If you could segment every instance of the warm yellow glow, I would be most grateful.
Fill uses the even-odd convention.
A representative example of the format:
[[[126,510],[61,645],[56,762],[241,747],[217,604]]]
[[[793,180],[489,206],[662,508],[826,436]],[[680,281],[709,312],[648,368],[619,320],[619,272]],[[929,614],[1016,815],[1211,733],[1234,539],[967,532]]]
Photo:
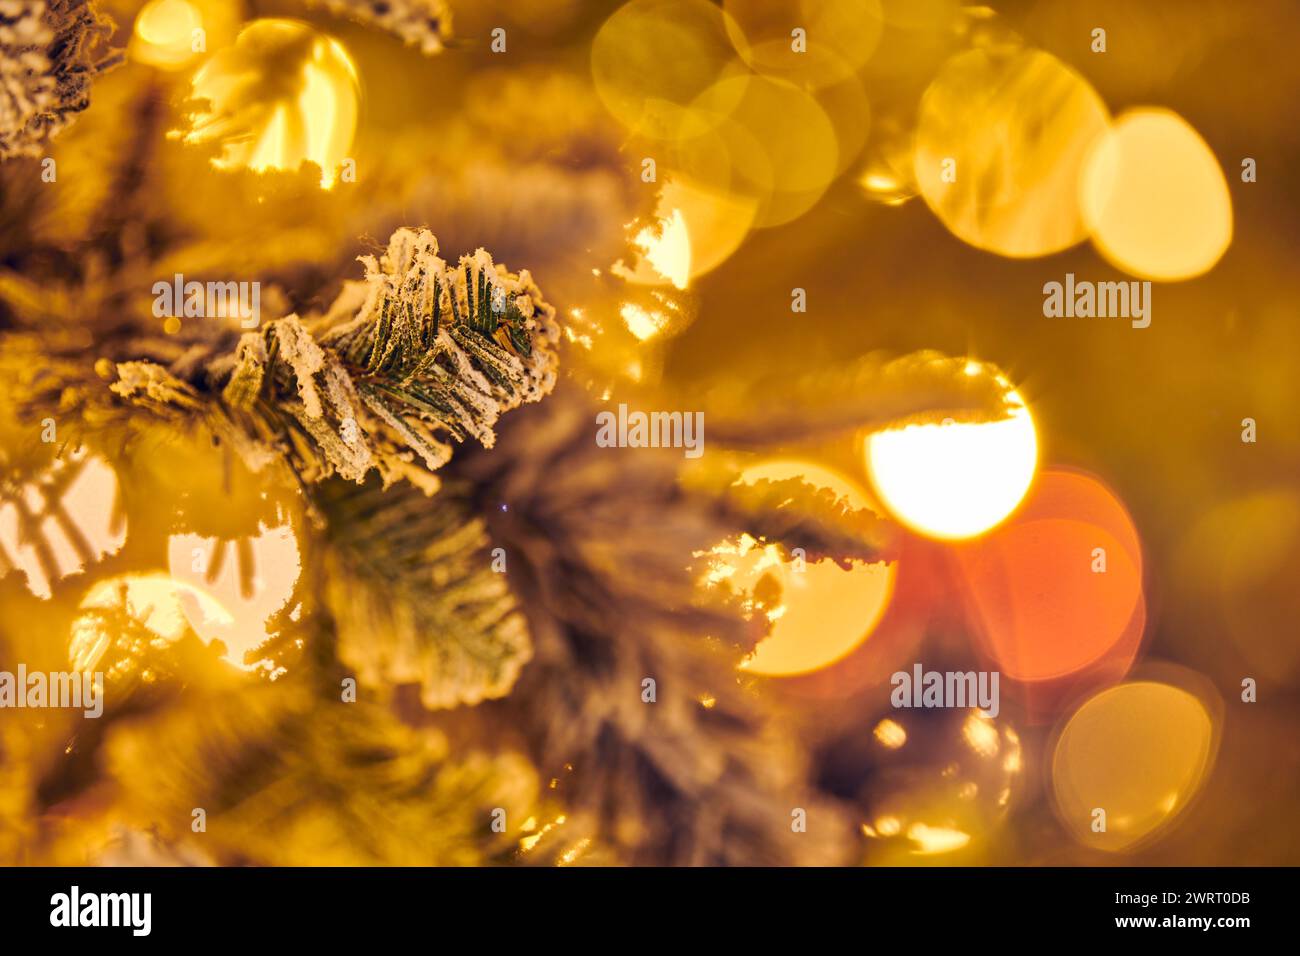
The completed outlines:
[[[960,539],[976,536],[993,528],[1010,515],[1021,502],[1033,481],[1038,461],[1038,441],[1033,419],[1018,393],[1010,390],[1007,397],[1016,405],[1010,418],[982,423],[959,423],[923,424],[875,433],[868,438],[865,451],[870,479],[883,504],[897,520],[921,534],[938,539]]]
[[[290,601],[301,567],[296,538],[289,524],[274,528],[260,528],[259,533],[237,542],[225,542],[192,534],[175,534],[167,541],[170,577],[211,595],[223,609],[223,616],[214,619],[203,606],[182,598],[180,605],[195,633],[206,642],[220,641],[225,648],[224,659],[242,669],[256,669],[263,666],[247,657],[269,638],[267,622]]]
[[[858,183],[870,198],[887,206],[901,206],[915,196],[915,188],[909,188],[908,182],[903,176],[890,172],[870,171],[859,177]]]
[[[967,845],[971,839],[970,834],[954,828],[944,827],[934,827],[921,823],[914,823],[907,829],[907,837],[918,846],[913,852],[918,855],[933,855],[951,852]]]
[[[650,237],[644,247],[647,258],[653,266],[679,289],[685,289],[689,283],[691,271],[691,245],[689,231],[680,210],[674,209],[669,217],[663,220],[661,235]]]
[[[905,729],[899,724],[891,719],[886,718],[880,721],[873,730],[873,735],[878,742],[887,749],[898,749],[906,743],[907,737]]]
[[[629,285],[624,290],[625,300],[619,305],[619,315],[626,327],[637,340],[643,342],[658,338],[669,338],[677,335],[690,325],[696,315],[692,300],[673,289]],[[622,356],[629,367],[624,372],[638,379],[643,372],[642,355],[638,352]]]
[[[269,169],[289,168],[286,155],[287,147],[287,108],[278,104],[274,109],[270,120],[266,125],[261,137],[253,148],[246,165],[255,171],[263,171]]]
[[[787,82],[755,75],[727,77],[712,85],[692,103],[693,115],[723,118],[698,140],[712,151],[718,141],[731,161],[729,191],[758,202],[754,228],[769,228],[787,223],[804,214],[821,198],[839,170],[840,146],[834,124],[816,98],[810,93]]]
[[[724,0],[727,32],[736,50],[747,64],[759,72],[779,77],[802,86],[823,87],[849,77],[868,60],[878,44],[884,23],[880,0]],[[791,34],[795,27],[803,31],[802,38]]]
[[[187,630],[187,621],[196,618],[222,626],[229,626],[234,620],[220,602],[204,590],[173,579],[161,572],[106,578],[96,583],[87,593],[81,604],[81,609],[122,609],[165,644],[179,640]],[[74,621],[69,646],[69,660],[74,670],[93,671],[100,668],[100,662],[108,648],[123,635],[105,632],[100,621],[92,616],[83,616]],[[141,676],[148,679],[147,672]]]
[[[987,757],[996,756],[1000,748],[998,731],[992,720],[977,712],[973,712],[966,719],[962,727],[963,738],[972,749],[982,756]]]
[[[661,205],[682,217],[689,242],[689,276],[693,278],[705,274],[720,265],[740,247],[752,227],[760,204],[756,199],[676,176],[663,186]]]
[[[29,591],[40,598],[51,598],[54,584],[124,546],[127,534],[125,517],[116,506],[120,488],[115,470],[101,458],[77,452],[55,461],[45,473],[20,487],[14,501],[0,500],[0,577],[10,565],[24,573]]]
[[[359,93],[356,70],[344,46],[306,24],[284,19],[259,19],[241,30],[233,46],[216,53],[195,75],[191,97],[207,105],[192,118],[192,127],[183,139],[190,143],[218,143],[223,151],[212,161],[219,169],[246,168],[257,171],[296,170],[307,160],[321,168],[321,186],[331,188],[350,150],[357,122]]]
[[[558,857],[556,866],[566,866],[570,865],[578,859],[590,847],[592,840],[588,837],[583,837],[576,842],[574,846],[565,851]]]
[[[1086,155],[1094,142],[1109,126],[1109,113],[1099,95],[1082,76],[1048,53],[1030,50],[1013,54],[976,49],[951,58],[923,96],[915,139],[914,174],[926,203],[954,235],[975,247],[1013,258],[1053,254],[1085,239],[1088,233],[1079,209],[1079,184]]]
[[[709,578],[751,595],[757,612],[764,613],[772,624],[771,632],[741,665],[746,672],[770,676],[789,676],[817,671],[845,657],[871,633],[885,612],[893,592],[896,569],[894,564],[855,565],[848,571],[831,562],[801,562],[788,558],[774,545],[761,546],[752,537],[744,536],[736,544],[719,546]],[[763,479],[776,480],[801,477],[815,486],[829,488],[858,508],[868,506],[867,493],[846,476],[814,463],[791,459],[775,459],[754,465],[743,472],[739,480],[748,483]]]
[[[856,180],[866,198],[873,202],[889,206],[900,206],[916,196],[919,190],[914,169],[915,133],[896,119],[883,119],[878,130],[873,129],[864,158],[856,173]]]
[[[661,217],[656,225],[643,228],[633,239],[633,245],[641,250],[644,262],[643,267],[627,273],[627,277],[632,281],[645,284],[658,284],[666,280],[678,289],[683,290],[687,288],[691,275],[692,246],[690,233],[681,210],[673,208],[666,216]]]
[[[519,840],[519,852],[521,856],[529,853],[537,846],[539,842],[566,822],[566,815],[558,815],[555,820],[546,823],[535,833],[530,833]],[[565,855],[574,854],[567,862],[571,862],[586,846],[579,841],[579,846],[570,849]],[[523,829],[526,833],[536,827],[536,820],[530,817],[528,823],[533,825]]]
[[[175,70],[185,67],[202,55],[202,50],[194,50],[196,45],[206,47],[207,40],[202,15],[195,5],[185,0],[151,0],[140,11],[135,20],[134,33],[130,48],[131,57],[139,62],[164,69]]]
[[[1056,744],[1052,760],[1052,785],[1058,809],[1068,830],[1083,844],[1105,850],[1123,851],[1161,828],[1188,803],[1207,775],[1212,760],[1215,731],[1210,713],[1198,697],[1173,685],[1141,680],[1112,687],[1087,700],[1068,721]],[[1099,830],[1095,810],[1105,810],[1105,831]]]
[[[680,135],[684,121],[698,131],[700,123],[707,125],[711,118],[691,114],[688,108],[694,98],[721,76],[738,74],[744,68],[735,57],[724,25],[725,13],[707,0],[630,0],[618,7],[599,29],[591,44],[591,65],[594,87],[606,108],[616,119],[639,135],[657,139],[670,139]]]
[[[876,194],[895,192],[901,187],[900,177],[874,170],[863,174],[859,180],[860,184],[866,191]]]
[[[901,823],[896,816],[884,816],[877,819],[875,828],[877,832],[884,836],[894,836],[901,832]]]
[[[1139,109],[1124,114],[1092,150],[1083,175],[1081,203],[1096,248],[1117,267],[1132,274],[1156,280],[1181,280],[1200,275],[1214,266],[1230,245],[1233,233],[1232,203],[1224,174],[1206,142],[1181,116],[1164,109]]]
[[[668,324],[666,316],[659,312],[646,309],[634,303],[624,303],[620,309],[620,315],[627,327],[638,340],[646,341],[661,334]]]
[[[121,603],[124,593],[126,606],[137,613],[139,622],[165,640],[177,640],[183,635],[187,626],[187,615],[196,608],[206,620],[225,623],[233,622],[233,618],[217,599],[205,590],[173,579],[163,573],[155,572],[150,574],[124,576],[100,581],[90,589],[81,604],[82,609],[114,607]],[[187,595],[193,598],[192,608],[188,611],[183,607],[182,601]]]

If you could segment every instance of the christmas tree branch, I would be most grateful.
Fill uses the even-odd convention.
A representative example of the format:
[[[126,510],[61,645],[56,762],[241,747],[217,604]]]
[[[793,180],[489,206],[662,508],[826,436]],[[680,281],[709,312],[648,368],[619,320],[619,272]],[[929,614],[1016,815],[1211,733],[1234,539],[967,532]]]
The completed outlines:
[[[325,521],[321,551],[322,601],[336,623],[338,657],[366,687],[381,690],[405,684],[418,685],[424,706],[439,709],[506,695],[533,652],[526,624],[506,581],[504,560],[494,561],[484,521],[470,510],[463,487],[445,487],[431,499],[406,484],[385,490],[373,479],[360,487],[336,480],[320,484],[310,492]]]
[[[216,348],[185,355],[166,370],[153,363],[118,362],[114,393],[132,402],[194,411],[208,401],[234,424],[241,450],[254,468],[274,452],[285,456],[309,484],[335,474],[357,483],[375,469],[387,483],[405,476],[431,490],[437,485],[428,475],[450,459],[452,444],[471,437],[490,448],[499,415],[524,403],[537,401],[553,387],[556,371],[554,312],[526,272],[511,275],[483,250],[462,258],[454,270],[437,256],[437,242],[430,233],[404,229],[395,232],[383,257],[362,256],[367,278],[347,285],[327,314],[306,323],[293,314],[242,336],[232,354]]]
[[[320,697],[322,690],[286,681],[215,695],[199,695],[151,722],[114,729],[107,743],[107,767],[121,790],[120,805],[130,822],[173,840],[189,837],[196,807],[204,812],[203,847],[221,863],[269,865],[475,865],[510,857],[521,824],[534,808],[538,790],[535,772],[518,755],[475,753],[451,760],[446,739],[437,732],[411,730],[377,704]],[[497,808],[508,826],[500,832],[492,826]]]
[[[452,11],[444,0],[306,0],[309,6],[323,7],[332,13],[395,35],[427,56],[439,53],[452,42]]]
[[[524,732],[540,769],[564,780],[574,811],[594,817],[596,833],[626,862],[683,864],[836,862],[840,851],[834,812],[816,835],[791,836],[789,808],[806,805],[798,757],[754,692],[738,683],[734,667],[763,635],[763,623],[749,622],[721,593],[703,591],[690,561],[736,530],[721,519],[715,497],[685,488],[678,479],[681,457],[651,450],[603,455],[592,435],[596,406],[570,389],[506,422],[498,449],[456,457],[449,470],[471,482],[477,513],[487,515],[490,537],[508,559],[507,579],[529,624],[535,651],[508,698],[483,705],[505,725]]]
[[[711,440],[734,449],[753,449],[831,437],[847,431],[866,430],[905,423],[938,422],[946,418],[968,422],[1004,418],[1009,409],[1005,384],[966,359],[950,357],[934,351],[920,351],[896,358],[874,353],[852,362],[794,376],[770,376],[743,386],[716,390],[705,398]]]
[[[90,79],[121,62],[122,52],[106,48],[115,25],[89,0],[5,0],[0,6],[0,161],[15,156],[39,156],[45,141],[65,128],[89,103]]]
[[[866,508],[855,508],[829,488],[817,487],[797,477],[780,481],[764,479],[751,483],[730,484],[719,496],[719,512],[722,520],[764,542],[781,544],[787,553],[794,547],[801,548],[808,562],[832,561],[847,569],[855,562],[878,562],[894,560],[897,556],[897,541],[892,523]]]

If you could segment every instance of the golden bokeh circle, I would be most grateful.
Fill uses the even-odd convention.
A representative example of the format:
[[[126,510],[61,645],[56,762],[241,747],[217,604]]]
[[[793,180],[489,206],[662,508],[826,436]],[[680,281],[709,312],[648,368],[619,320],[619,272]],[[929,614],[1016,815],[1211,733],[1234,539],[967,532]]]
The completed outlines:
[[[921,195],[951,233],[974,247],[1009,257],[1038,257],[1061,251],[1087,238],[1088,230],[1079,208],[1079,183],[1090,148],[1109,126],[1109,113],[1101,98],[1082,76],[1056,58],[1042,51],[975,49],[953,56],[926,90],[921,103],[915,141],[914,170]]]
[[[694,182],[684,177],[674,177],[665,183],[661,196],[661,207],[666,215],[678,214],[682,219],[690,242],[689,279],[711,271],[731,256],[741,245],[749,233],[758,210],[758,200],[738,194],[712,188],[705,184]]]
[[[868,638],[888,609],[895,588],[896,563],[855,564],[847,569],[831,561],[796,561],[775,546],[745,540],[730,553],[718,553],[718,564],[726,575],[713,574],[736,591],[753,594],[771,621],[771,630],[740,667],[748,673],[772,677],[796,676],[820,670],[844,658]],[[761,461],[745,469],[737,480],[744,483],[800,478],[818,488],[828,488],[856,509],[870,506],[868,493],[848,477],[832,469],[805,460],[780,458]]]
[[[142,7],[135,20],[130,48],[132,60],[168,70],[181,69],[201,55],[194,48],[196,35],[205,38],[202,12],[187,0],[151,0]]]
[[[816,100],[832,124],[836,135],[837,149],[836,174],[842,173],[852,165],[863,152],[872,131],[872,117],[871,106],[863,83],[856,74],[851,74],[841,81],[829,84],[815,91]]]
[[[754,75],[724,78],[705,91],[693,103],[695,114],[721,117],[714,130],[726,144],[726,153],[734,160],[731,190],[760,201],[754,224],[755,228],[766,228],[790,222],[805,213],[820,199],[839,170],[839,147],[834,125],[814,96],[789,82]]]
[[[591,69],[595,90],[608,111],[623,125],[642,137],[666,141],[683,136],[683,127],[717,118],[730,112],[726,103],[716,116],[689,114],[691,101],[722,78],[745,72],[729,43],[725,12],[704,0],[632,0],[617,9],[601,26],[591,45]]]
[[[1082,844],[1106,851],[1122,852],[1162,830],[1184,809],[1201,786],[1213,762],[1216,729],[1210,711],[1196,695],[1170,684],[1153,681],[1135,681],[1108,688],[1086,701],[1069,719],[1056,742],[1051,762],[1052,790],[1060,816],[1068,831]]]
[[[1024,499],[1037,472],[1039,454],[1037,433],[1033,418],[1019,394],[999,375],[997,380],[1006,386],[1012,413],[1005,419],[976,423],[949,422],[916,424],[874,432],[864,442],[867,472],[880,501],[896,520],[923,536],[946,540],[959,540],[985,533],[1010,516]]]
[[[879,0],[724,0],[725,24],[730,40],[745,63],[762,74],[785,79],[804,87],[817,88],[842,82],[867,62],[879,42],[884,21]]]
[[[1145,108],[1124,113],[1091,149],[1081,182],[1081,205],[1085,221],[1097,249],[1108,261],[1128,273],[1149,279],[1169,281],[1193,278],[1211,269],[1225,253],[1233,237],[1233,209],[1225,177],[1208,143],[1181,117],[1169,110]]]

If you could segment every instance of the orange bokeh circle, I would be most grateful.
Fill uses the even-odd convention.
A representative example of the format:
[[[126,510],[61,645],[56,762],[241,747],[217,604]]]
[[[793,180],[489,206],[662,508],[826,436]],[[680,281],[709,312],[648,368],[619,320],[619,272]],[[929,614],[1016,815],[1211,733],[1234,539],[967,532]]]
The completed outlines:
[[[1132,665],[1146,620],[1141,547],[1137,530],[1120,500],[1098,479],[1079,472],[1055,469],[1043,473],[1022,510],[1012,520],[982,538],[955,546],[953,552],[964,589],[970,624],[1006,678],[1025,683],[1057,681],[1100,669],[1113,679]]]

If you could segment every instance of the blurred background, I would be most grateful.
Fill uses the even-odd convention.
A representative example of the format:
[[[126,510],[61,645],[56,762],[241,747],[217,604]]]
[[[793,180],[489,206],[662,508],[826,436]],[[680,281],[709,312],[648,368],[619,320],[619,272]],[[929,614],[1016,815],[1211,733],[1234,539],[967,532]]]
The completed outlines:
[[[1299,862],[1300,577],[1300,334],[1296,325],[1300,135],[1291,119],[1300,85],[1295,4],[1222,0],[959,3],[954,0],[535,0],[448,0],[453,29],[433,55],[317,6],[170,0],[151,33],[139,3],[115,0],[105,5],[134,45],[127,65],[96,80],[93,107],[55,145],[61,169],[114,168],[148,128],[181,159],[159,183],[142,248],[164,249],[174,233],[227,268],[245,255],[283,310],[324,310],[359,251],[375,251],[398,225],[428,225],[449,257],[483,246],[512,269],[528,268],[566,325],[565,375],[594,398],[664,409],[711,408],[716,396],[806,377],[852,357],[938,350],[1001,382],[1018,411],[1000,423],[937,423],[794,442],[740,456],[746,481],[798,477],[897,520],[900,555],[886,564],[794,568],[789,556],[743,538],[718,543],[706,583],[740,592],[773,627],[738,674],[779,713],[809,764],[813,789],[852,824],[851,863],[909,865],[1293,865]],[[276,59],[206,67],[183,51],[194,17],[229,39],[254,18],[294,17],[337,39],[345,53],[321,68],[334,85],[304,123],[267,139],[266,97],[227,82],[253,68],[259,90],[274,89]],[[356,181],[333,182],[311,206],[278,205],[181,172],[194,156],[252,170],[355,163]],[[890,675],[918,664],[937,671],[999,670],[1000,713],[891,708]],[[1045,283],[1151,281],[1149,328],[1125,318],[1045,316]],[[43,209],[36,232],[53,246],[81,236],[97,184]],[[174,105],[189,95],[228,98],[239,122],[205,126]],[[123,280],[125,308],[148,312],[148,283]],[[158,253],[148,274],[169,275],[177,259]],[[131,103],[144,110],[129,124],[113,106]]]

